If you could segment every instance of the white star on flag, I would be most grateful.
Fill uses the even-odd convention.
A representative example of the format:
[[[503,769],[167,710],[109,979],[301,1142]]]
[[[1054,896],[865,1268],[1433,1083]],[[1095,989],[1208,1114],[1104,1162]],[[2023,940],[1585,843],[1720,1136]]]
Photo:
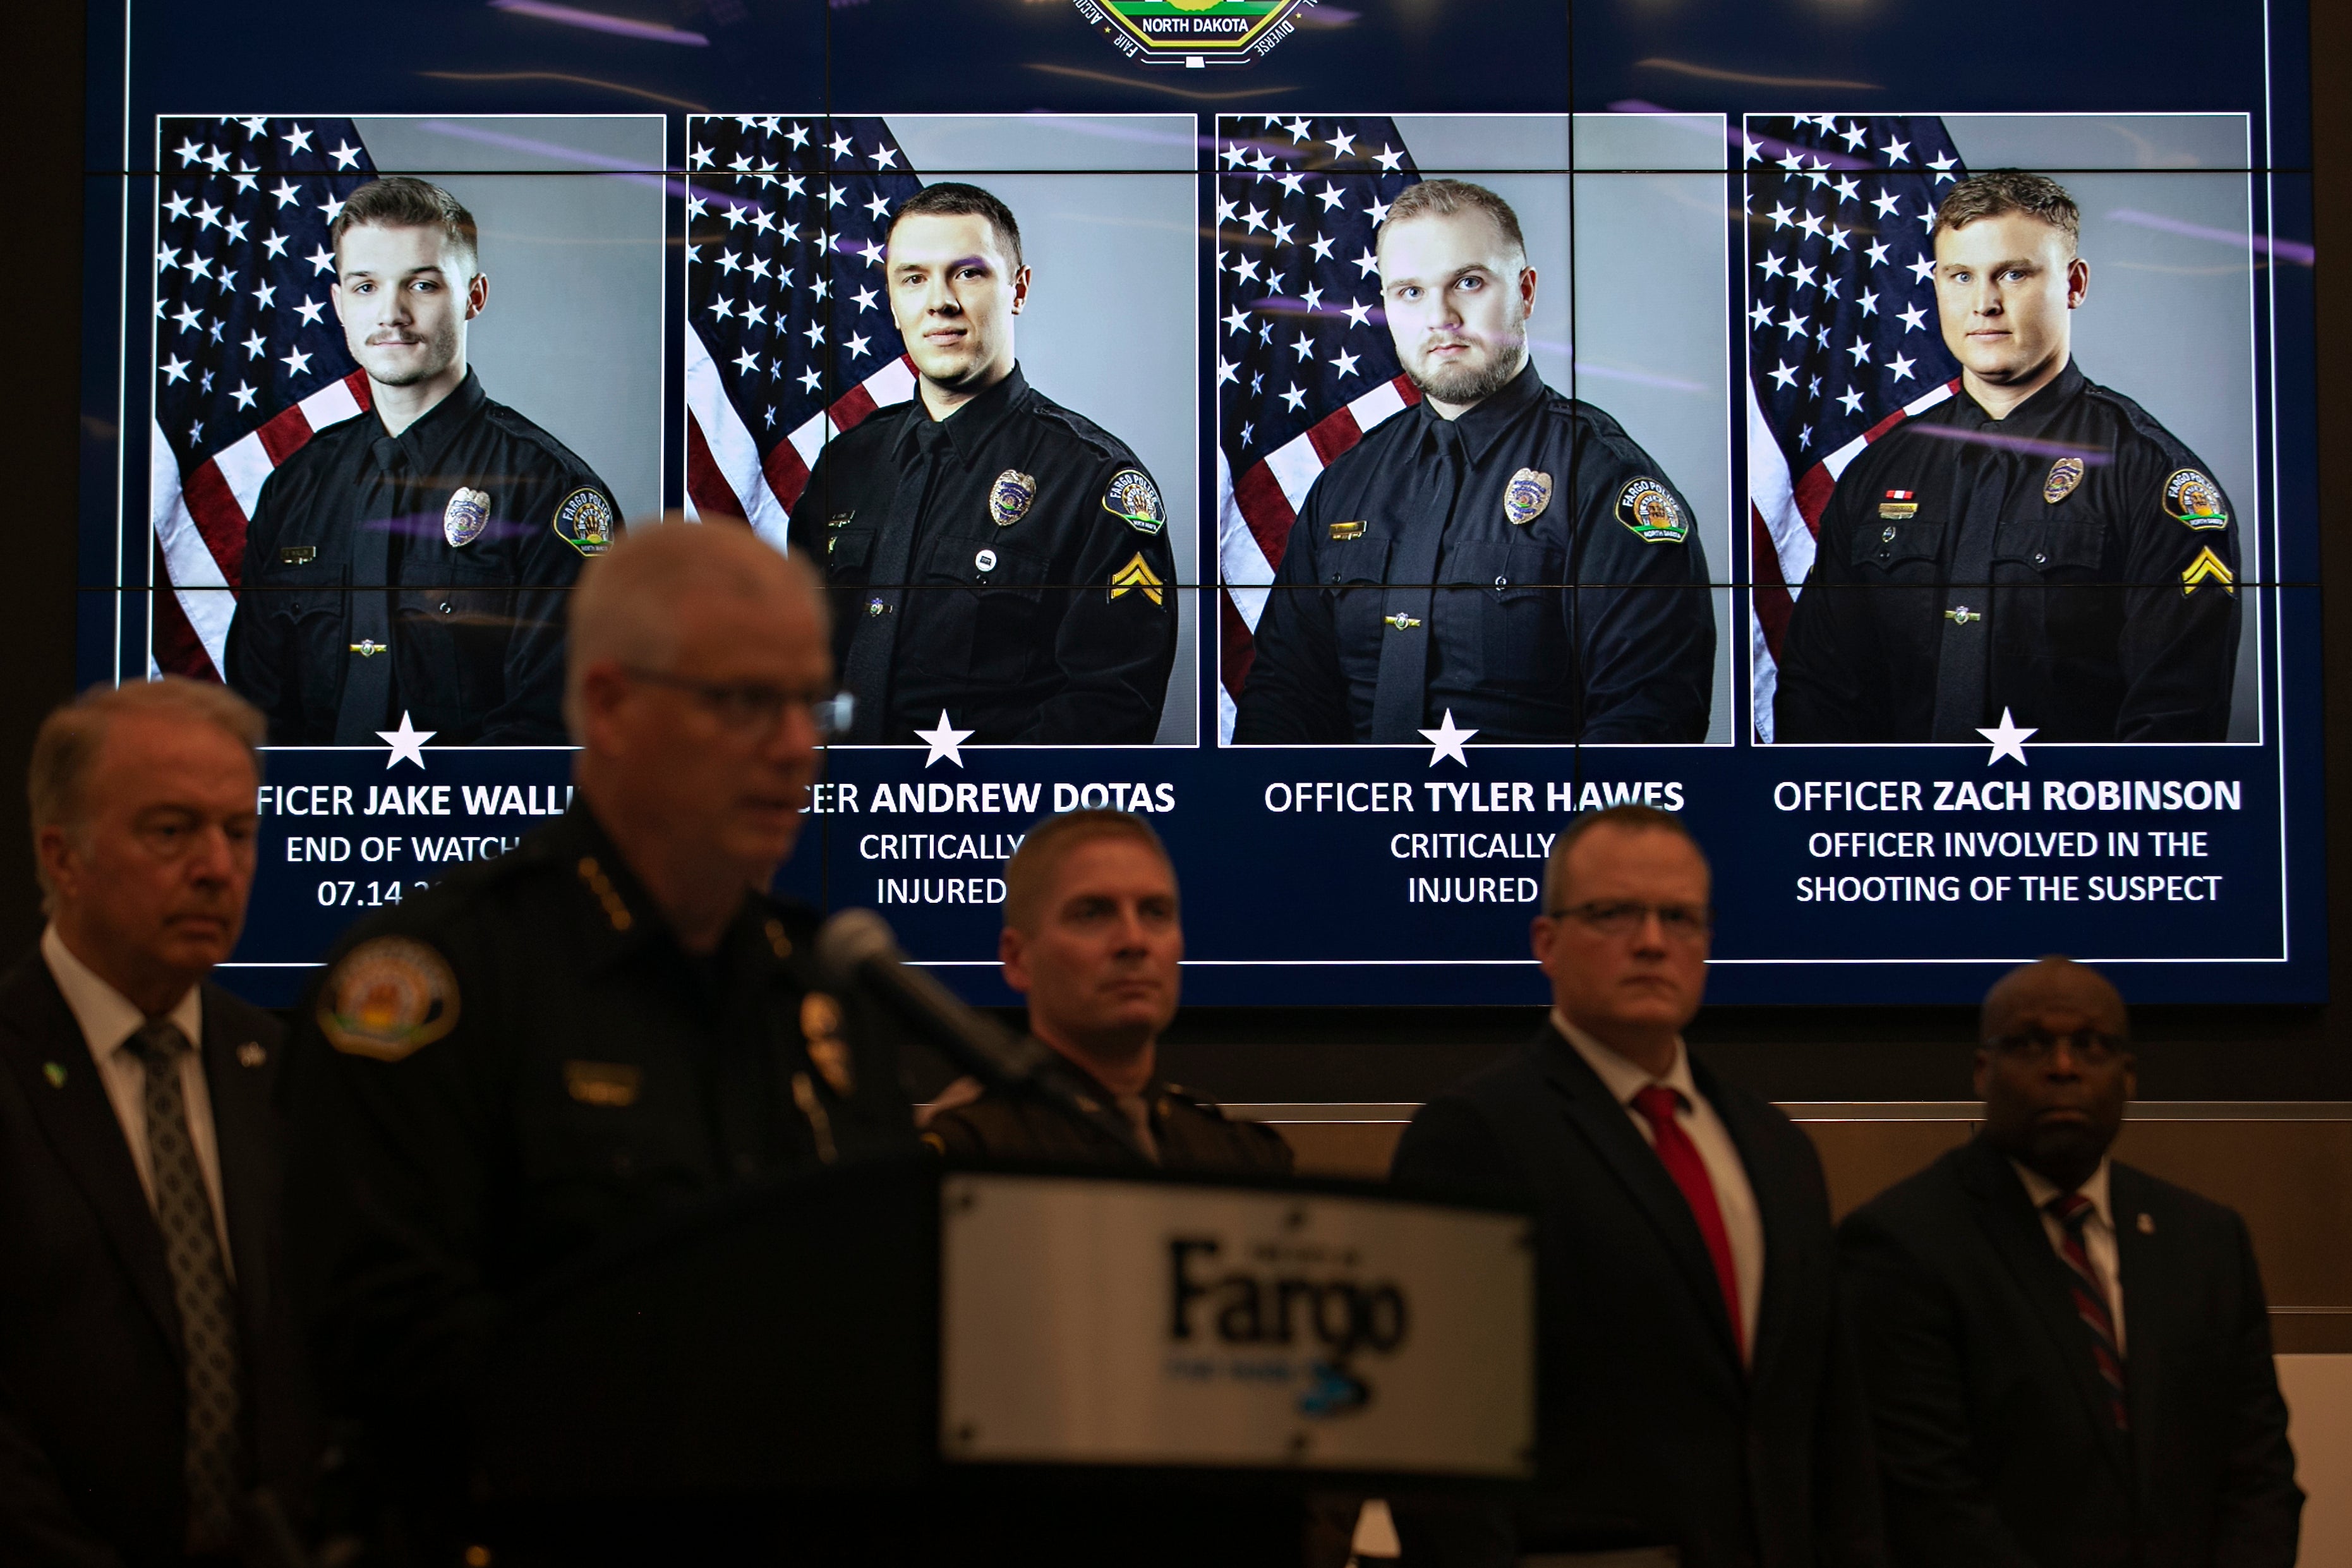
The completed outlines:
[[[400,726],[395,731],[378,731],[379,737],[390,745],[391,752],[386,763],[387,770],[404,761],[413,763],[423,770],[425,766],[422,752],[423,748],[438,731],[419,731],[414,728],[409,712],[404,710]]]
[[[1992,750],[1986,764],[1990,767],[2006,756],[2014,758],[2021,766],[2028,765],[2023,747],[2028,738],[2038,732],[2038,728],[2016,726],[2009,708],[2005,706],[1998,728],[1978,728],[1978,732],[1991,743]]]
[[[1428,765],[1433,767],[1439,761],[1450,759],[1467,767],[1465,748],[1470,738],[1479,731],[1475,729],[1461,729],[1456,727],[1450,707],[1444,714],[1440,727],[1436,729],[1421,729],[1418,732],[1432,743],[1433,751]]]
[[[952,727],[947,712],[942,709],[936,727],[930,731],[916,730],[914,734],[930,748],[925,762],[926,768],[943,759],[960,767],[963,766],[959,747],[976,731],[970,730],[958,730]]]

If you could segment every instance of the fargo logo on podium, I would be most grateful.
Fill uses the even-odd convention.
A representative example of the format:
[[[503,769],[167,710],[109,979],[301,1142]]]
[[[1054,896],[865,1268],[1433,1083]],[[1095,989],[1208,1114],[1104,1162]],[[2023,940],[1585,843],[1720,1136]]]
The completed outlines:
[[[1134,63],[1192,68],[1250,63],[1295,32],[1298,17],[1317,4],[1317,0],[1076,0],[1076,7],[1087,22]]]
[[[1186,1375],[1303,1385],[1296,1399],[1300,1415],[1325,1418],[1360,1409],[1370,1402],[1374,1391],[1359,1366],[1360,1356],[1393,1354],[1408,1337],[1410,1315],[1404,1290],[1393,1281],[1359,1279],[1355,1249],[1290,1242],[1254,1243],[1229,1259],[1225,1242],[1213,1237],[1178,1236],[1168,1240],[1170,1294],[1169,1338],[1174,1344],[1230,1352],[1223,1360],[1188,1358],[1171,1364]]]

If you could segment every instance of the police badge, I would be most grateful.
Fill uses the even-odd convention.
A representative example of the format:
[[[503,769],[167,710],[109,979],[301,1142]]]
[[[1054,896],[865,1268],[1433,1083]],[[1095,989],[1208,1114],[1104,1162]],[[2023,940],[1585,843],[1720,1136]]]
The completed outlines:
[[[479,538],[487,527],[491,510],[491,497],[486,492],[461,486],[455,492],[445,509],[444,521],[445,539],[451,547],[463,547]]]
[[[2079,458],[2066,457],[2058,459],[2053,463],[2043,486],[2042,494],[2046,503],[2054,505],[2073,492],[2085,474],[2084,464]]]
[[[1008,528],[1020,521],[1030,509],[1036,494],[1036,480],[1031,476],[1009,468],[995,479],[988,500],[990,515],[999,528]]]
[[[552,525],[559,536],[588,557],[603,553],[612,543],[614,516],[610,504],[601,493],[593,488],[583,487],[570,493],[557,508]]]
[[[2164,502],[2167,512],[2193,531],[2210,531],[2227,528],[2230,521],[2217,486],[2200,470],[2186,468],[2170,475],[2166,482]]]
[[[1616,508],[1621,522],[1647,543],[1681,543],[1687,538],[1690,523],[1672,492],[1654,479],[1643,477],[1630,481],[1621,492]]]
[[[1139,531],[1156,536],[1165,527],[1165,515],[1160,495],[1149,476],[1138,468],[1124,468],[1116,473],[1108,483],[1101,503],[1104,508]]]
[[[1523,467],[1512,475],[1506,488],[1503,505],[1507,521],[1515,526],[1524,526],[1541,515],[1547,509],[1553,491],[1553,480],[1549,474]]]

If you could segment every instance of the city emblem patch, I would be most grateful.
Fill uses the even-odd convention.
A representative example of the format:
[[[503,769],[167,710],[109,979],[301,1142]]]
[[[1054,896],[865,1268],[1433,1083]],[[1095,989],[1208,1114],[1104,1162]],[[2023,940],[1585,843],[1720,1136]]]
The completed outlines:
[[[486,529],[490,517],[491,497],[484,491],[460,486],[445,507],[444,522],[445,539],[451,547],[463,547],[479,538]]]
[[[1688,519],[1672,492],[1654,479],[1643,477],[1629,482],[1621,491],[1617,505],[1618,516],[1624,526],[1648,543],[1681,543],[1686,539],[1690,527]]]
[[[1548,473],[1523,468],[1512,475],[1506,488],[1504,499],[1504,510],[1507,521],[1514,526],[1524,526],[1541,515],[1548,507],[1553,492],[1553,480]]]
[[[328,1040],[339,1052],[395,1063],[449,1033],[459,1016],[458,988],[447,963],[433,947],[408,937],[383,937],[362,942],[336,963],[320,989],[316,1019]]]
[[[1139,531],[1154,535],[1161,532],[1166,521],[1161,498],[1150,478],[1139,468],[1124,468],[1116,473],[1109,481],[1102,500],[1103,508]]]
[[[988,501],[991,518],[999,528],[1008,528],[1019,522],[1026,514],[1033,503],[1036,493],[1036,480],[1031,476],[1009,468],[997,477],[992,487]]]
[[[2171,474],[2165,484],[2164,502],[2167,512],[2193,531],[2210,531],[2226,528],[2230,521],[2217,486],[2206,476],[2195,468],[2183,468]]]
[[[585,556],[599,555],[610,547],[614,531],[614,512],[608,500],[594,488],[583,487],[570,493],[557,507],[552,525],[558,535]]]
[[[1075,0],[1080,16],[1134,64],[1181,68],[1248,65],[1296,31],[1296,16],[1312,6],[1317,0]]]
[[[2081,458],[2066,456],[2053,462],[2042,490],[2045,503],[2054,505],[2072,493],[2084,478],[2085,468]]]

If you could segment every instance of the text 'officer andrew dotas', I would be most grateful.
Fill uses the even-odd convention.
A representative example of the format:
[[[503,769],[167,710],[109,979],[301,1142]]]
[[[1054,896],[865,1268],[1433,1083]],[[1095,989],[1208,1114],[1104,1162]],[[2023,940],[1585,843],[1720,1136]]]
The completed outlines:
[[[1125,442],[1032,389],[1015,361],[1015,326],[1033,283],[1014,216],[995,195],[970,184],[929,184],[893,215],[884,258],[891,312],[919,376],[916,397],[877,412],[826,445],[792,515],[792,547],[822,565],[834,592],[835,656],[855,706],[851,741],[903,743],[943,713],[979,743],[1147,743],[1155,739],[1175,649],[1178,601],[1165,508],[1156,483]]]
[[[371,745],[405,712],[446,743],[562,744],[562,596],[618,526],[607,487],[580,458],[528,418],[489,399],[467,361],[468,324],[487,308],[475,218],[446,191],[420,180],[393,175],[360,187],[331,226],[336,278],[330,293],[351,354],[367,373],[368,410],[322,430],[270,473],[247,531],[238,607],[228,636],[226,681],[266,713],[274,744]]]
[[[1817,554],[1784,637],[1775,713],[1781,742],[1979,742],[2005,710],[2043,742],[2226,740],[2240,626],[2238,531],[2231,505],[2202,461],[2132,400],[2088,380],[2071,359],[2072,312],[2084,303],[2091,268],[2078,253],[2079,209],[2062,186],[2042,175],[2000,169],[1956,184],[1934,220],[1935,286],[1944,342],[1962,368],[1959,393],[1869,445],[1843,473],[1820,521]]]
[[[1412,742],[1445,711],[1491,742],[1701,742],[1707,730],[1717,639],[1706,565],[1687,501],[1661,468],[1605,412],[1548,387],[1528,356],[1527,325],[1538,285],[1515,212],[1490,190],[1456,180],[1430,180],[1407,188],[1392,205],[1376,240],[1383,309],[1399,359],[1422,395],[1416,406],[1384,421],[1320,473],[1295,521],[1262,622],[1234,731],[1236,742]]]

